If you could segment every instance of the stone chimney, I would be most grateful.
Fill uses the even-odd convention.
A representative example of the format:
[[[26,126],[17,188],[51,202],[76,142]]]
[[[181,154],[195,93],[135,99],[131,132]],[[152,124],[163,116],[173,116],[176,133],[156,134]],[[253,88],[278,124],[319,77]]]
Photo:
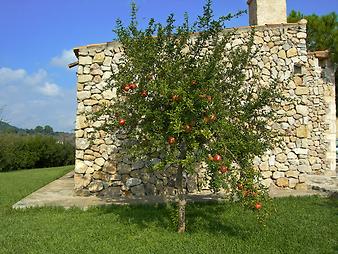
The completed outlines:
[[[248,0],[247,3],[249,6],[249,25],[255,25],[276,24],[287,23],[287,15],[286,0]]]

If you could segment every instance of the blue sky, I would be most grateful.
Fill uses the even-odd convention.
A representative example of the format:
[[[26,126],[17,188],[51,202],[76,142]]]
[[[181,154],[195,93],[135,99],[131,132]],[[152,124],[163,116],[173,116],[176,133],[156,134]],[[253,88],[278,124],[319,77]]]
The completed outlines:
[[[2,111],[0,117],[16,126],[24,128],[33,128],[38,125],[50,125],[57,131],[73,131],[76,106],[76,75],[75,68],[71,70],[67,69],[67,64],[75,60],[71,49],[77,46],[110,41],[115,37],[111,30],[117,17],[127,22],[129,18],[130,0],[53,0],[0,0],[0,107]],[[183,14],[186,10],[192,19],[196,18],[203,6],[205,0],[136,0],[139,10],[140,25],[145,24],[148,19],[152,17],[159,21],[164,21],[169,13],[175,13],[178,20],[182,19]],[[323,15],[333,11],[338,12],[338,0],[288,0],[288,12],[294,9],[303,13]],[[213,0],[215,16],[246,9],[246,0]],[[240,18],[232,21],[228,26],[244,26],[248,24],[248,17],[245,15]]]

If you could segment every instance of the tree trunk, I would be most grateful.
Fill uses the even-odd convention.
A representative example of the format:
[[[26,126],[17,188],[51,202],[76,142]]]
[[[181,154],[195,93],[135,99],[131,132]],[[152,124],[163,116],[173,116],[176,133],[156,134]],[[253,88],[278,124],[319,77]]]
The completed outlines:
[[[181,233],[185,232],[185,216],[186,200],[185,196],[183,182],[184,184],[183,177],[183,169],[182,165],[179,165],[178,172],[177,171],[178,189],[178,232]]]
[[[185,221],[186,200],[185,194],[184,181],[183,177],[184,167],[180,164],[178,167],[177,175],[178,195],[178,233],[184,233],[186,228]],[[185,142],[182,142],[181,146],[180,147],[180,159],[185,159],[186,157],[186,147]]]

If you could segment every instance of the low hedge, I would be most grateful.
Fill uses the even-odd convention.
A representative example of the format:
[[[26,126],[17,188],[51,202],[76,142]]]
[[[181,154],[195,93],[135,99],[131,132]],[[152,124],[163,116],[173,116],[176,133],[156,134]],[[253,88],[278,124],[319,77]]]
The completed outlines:
[[[74,164],[75,149],[73,144],[66,142],[60,142],[55,138],[50,136],[36,135],[0,134],[0,171],[11,171],[21,169],[62,166]]]

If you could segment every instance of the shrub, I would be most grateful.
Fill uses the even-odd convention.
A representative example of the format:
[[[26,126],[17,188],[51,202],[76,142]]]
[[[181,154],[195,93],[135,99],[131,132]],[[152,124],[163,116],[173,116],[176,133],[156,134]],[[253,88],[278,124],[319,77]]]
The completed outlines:
[[[22,169],[60,166],[74,164],[74,146],[67,142],[60,142],[56,139],[52,137],[39,135],[32,136],[28,135],[8,134],[0,134],[0,171],[10,171]]]

